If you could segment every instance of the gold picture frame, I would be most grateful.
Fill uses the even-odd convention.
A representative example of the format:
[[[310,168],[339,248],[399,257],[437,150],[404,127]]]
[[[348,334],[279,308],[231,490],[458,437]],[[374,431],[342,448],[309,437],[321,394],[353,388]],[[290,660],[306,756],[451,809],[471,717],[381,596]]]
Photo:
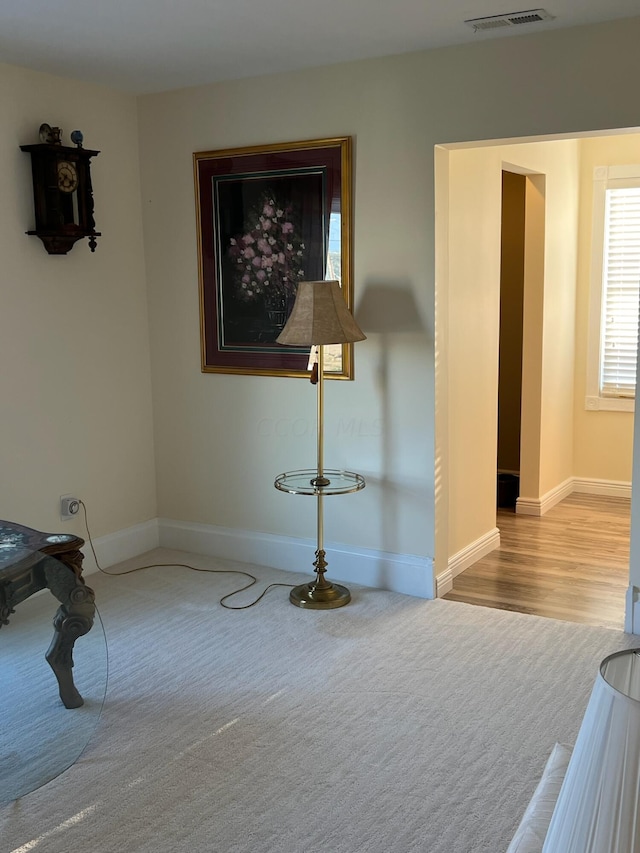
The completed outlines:
[[[202,372],[298,377],[307,376],[308,350],[281,346],[275,342],[290,312],[299,280],[339,280],[348,309],[353,310],[352,203],[351,136],[193,153],[195,187],[200,301],[201,366]],[[327,378],[353,379],[353,353],[351,343],[326,347],[325,368]]]

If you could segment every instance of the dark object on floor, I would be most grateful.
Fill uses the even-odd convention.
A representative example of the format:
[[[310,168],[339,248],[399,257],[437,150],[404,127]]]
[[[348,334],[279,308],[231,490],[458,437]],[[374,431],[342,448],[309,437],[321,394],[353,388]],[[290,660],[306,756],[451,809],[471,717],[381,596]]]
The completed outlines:
[[[514,474],[499,473],[497,480],[497,508],[515,508],[517,499],[519,495],[519,476]]]

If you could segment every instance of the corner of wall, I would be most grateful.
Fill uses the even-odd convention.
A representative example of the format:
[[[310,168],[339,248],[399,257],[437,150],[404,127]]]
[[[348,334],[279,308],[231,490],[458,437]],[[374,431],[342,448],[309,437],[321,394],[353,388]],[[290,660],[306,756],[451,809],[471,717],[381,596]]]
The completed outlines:
[[[625,618],[624,629],[625,633],[640,635],[640,588],[630,584],[627,590],[625,608]]]

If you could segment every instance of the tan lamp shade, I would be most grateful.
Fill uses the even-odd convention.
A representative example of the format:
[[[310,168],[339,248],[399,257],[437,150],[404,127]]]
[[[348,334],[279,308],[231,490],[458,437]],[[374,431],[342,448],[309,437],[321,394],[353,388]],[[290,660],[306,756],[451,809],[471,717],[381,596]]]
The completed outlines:
[[[357,324],[345,303],[339,283],[335,281],[303,281],[298,284],[296,299],[287,323],[276,340],[281,344],[293,346],[307,346],[346,343],[364,340],[366,337]]]

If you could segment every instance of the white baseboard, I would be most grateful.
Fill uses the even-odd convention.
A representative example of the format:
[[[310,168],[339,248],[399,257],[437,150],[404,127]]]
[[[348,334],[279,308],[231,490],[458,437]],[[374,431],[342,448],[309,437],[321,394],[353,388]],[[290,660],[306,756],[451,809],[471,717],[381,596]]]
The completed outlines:
[[[623,481],[614,481],[591,478],[580,478],[572,477],[539,498],[518,497],[516,504],[516,513],[535,516],[542,516],[550,509],[573,492],[597,495],[618,497],[631,498],[631,483]]]
[[[574,490],[574,479],[570,478],[565,481],[539,498],[518,497],[516,503],[516,513],[521,514],[535,516],[541,516],[558,503],[571,494]]]
[[[573,478],[573,491],[580,493],[618,497],[631,498],[631,482],[603,480],[601,479]]]
[[[168,519],[159,519],[159,546],[257,565],[267,566],[313,577],[313,564],[316,546],[315,541]],[[423,598],[434,598],[433,561],[427,557],[397,554],[333,543],[325,543],[328,566],[327,576],[332,580],[352,582],[366,586],[390,590]]]
[[[454,555],[448,560],[447,569],[436,577],[436,596],[441,597],[453,589],[453,579],[480,559],[500,546],[500,530],[496,527]]]
[[[105,568],[123,561],[140,555],[159,546],[159,532],[158,519],[154,519],[92,540],[100,567]],[[97,572],[98,568],[87,536],[86,543],[82,549],[84,555],[83,568],[83,575],[87,575]]]

